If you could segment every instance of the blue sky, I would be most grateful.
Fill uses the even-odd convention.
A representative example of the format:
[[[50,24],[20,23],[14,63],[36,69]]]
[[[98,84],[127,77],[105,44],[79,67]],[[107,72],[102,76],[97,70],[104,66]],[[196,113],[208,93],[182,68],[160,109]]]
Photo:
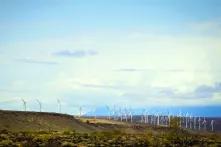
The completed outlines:
[[[20,97],[28,101],[28,110],[36,110],[36,98],[44,103],[44,111],[55,111],[56,99],[61,99],[64,113],[73,113],[77,111],[77,106],[82,105],[94,107],[107,105],[139,108],[150,107],[214,107],[214,112],[221,103],[221,6],[221,2],[217,0],[188,0],[184,1],[176,0],[90,0],[67,0],[63,1],[41,0],[37,1],[31,0],[0,0],[0,100],[1,109],[14,109],[18,110],[22,108]]]

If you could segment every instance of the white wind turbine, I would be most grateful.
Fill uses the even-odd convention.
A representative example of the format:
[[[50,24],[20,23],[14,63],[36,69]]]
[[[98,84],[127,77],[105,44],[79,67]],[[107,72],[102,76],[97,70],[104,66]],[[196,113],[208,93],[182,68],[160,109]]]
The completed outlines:
[[[42,104],[37,98],[36,100],[39,105],[39,112],[41,112],[42,108]]]
[[[185,118],[185,128],[188,128],[188,113],[187,111]]]
[[[128,119],[127,108],[125,106],[124,113],[124,114],[126,122],[128,121]]]
[[[110,109],[110,110],[113,120],[116,120],[116,106],[115,105],[111,108]]]
[[[198,128],[200,131],[201,129],[201,118],[199,116],[198,121],[198,125],[199,123]]]
[[[171,115],[170,117],[170,112],[168,110],[167,121],[167,126],[170,127],[170,121]]]
[[[83,116],[82,115],[82,106],[79,106],[79,117]]]
[[[123,120],[122,117],[121,108],[122,107],[118,106],[117,111],[117,120],[123,121],[121,120]]]
[[[207,124],[207,122],[204,116],[204,119],[202,123],[204,127],[204,130],[207,130],[207,125],[206,127]]]
[[[148,110],[146,108],[145,113],[145,123],[149,124],[147,123],[149,123],[148,118]]]
[[[26,107],[27,103],[24,99],[21,99],[21,100],[23,104],[24,111],[26,111]]]
[[[144,121],[145,113],[144,115],[145,111],[145,109],[142,109],[141,112],[141,120],[140,120],[142,124]]]
[[[61,101],[58,99],[57,98],[58,108],[59,113],[61,113]]]
[[[119,109],[120,120],[122,123],[123,119],[123,113],[121,107]]]
[[[110,121],[111,115],[111,110],[109,106],[107,104],[106,106],[108,113],[108,118]]]
[[[155,109],[153,112],[153,124],[154,126],[157,125],[157,113]]]
[[[132,124],[133,122],[133,112],[131,108],[131,106],[128,111],[129,111],[130,121]]]
[[[211,121],[211,130],[214,131],[214,122],[216,121],[212,120]]]
[[[196,128],[196,123],[197,119],[196,121],[197,117],[193,117],[193,122],[194,120],[193,124],[194,122],[193,126],[194,124],[194,131]]]
[[[133,112],[131,111],[129,112],[130,118],[130,122],[133,123]]]
[[[190,129],[192,129],[192,115],[190,113],[189,120]]]
[[[160,117],[159,113],[160,112],[156,113],[157,121],[157,126],[161,125],[160,124]]]
[[[97,115],[96,112],[97,108],[95,107],[91,109],[93,110],[91,111],[93,115],[95,120],[97,119]]]
[[[179,127],[182,128],[182,112],[180,110],[179,114],[178,119],[179,117]]]

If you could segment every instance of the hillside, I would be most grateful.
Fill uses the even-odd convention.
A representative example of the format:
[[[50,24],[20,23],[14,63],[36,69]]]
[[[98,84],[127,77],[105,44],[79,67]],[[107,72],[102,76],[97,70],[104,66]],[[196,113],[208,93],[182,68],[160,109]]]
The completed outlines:
[[[16,131],[58,131],[73,130],[81,132],[86,132],[96,130],[99,128],[96,128],[87,124],[88,123],[83,123],[76,119],[72,116],[71,115],[54,113],[38,112],[34,112],[14,111],[10,111],[0,110],[0,130],[7,129],[5,130]]]

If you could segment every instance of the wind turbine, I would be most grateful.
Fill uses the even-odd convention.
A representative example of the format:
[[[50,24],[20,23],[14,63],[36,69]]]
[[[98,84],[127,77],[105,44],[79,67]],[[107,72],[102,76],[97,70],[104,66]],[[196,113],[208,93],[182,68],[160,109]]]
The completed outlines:
[[[186,121],[185,122],[186,126],[185,124],[185,127],[188,128],[188,113],[187,111],[185,118]]]
[[[127,116],[128,117],[126,106],[124,110],[124,116],[125,114],[126,123],[128,120]]]
[[[58,98],[57,100],[59,112],[60,114],[61,112],[61,102]]]
[[[189,117],[190,129],[192,129],[192,116],[190,115]]]
[[[171,115],[170,117],[170,112],[168,112],[168,124],[167,124],[169,128],[170,126],[170,121]]]
[[[123,116],[121,106],[119,109],[120,120],[122,123],[123,119]]]
[[[39,105],[39,110],[41,113],[42,108],[42,104],[37,98],[36,100]]]
[[[21,100],[23,104],[24,111],[26,111],[26,107],[27,103],[24,99],[21,99]]]
[[[131,107],[129,109],[129,114],[131,123],[133,123],[133,115],[134,113]]]
[[[82,113],[82,106],[80,106],[79,109],[79,117],[81,117]]]
[[[194,117],[193,120],[194,118],[194,131],[196,128],[196,119],[198,118]]]
[[[148,120],[148,116],[147,112],[148,112],[146,108],[145,113],[145,123],[149,124],[147,123],[149,123]]]
[[[108,111],[108,118],[110,121],[111,116],[111,112],[110,107],[106,105],[106,107]]]
[[[145,120],[144,121],[145,113],[145,109],[140,110],[142,111],[141,114],[141,122],[142,124]]]
[[[201,118],[199,116],[198,121],[199,125],[198,127],[199,131],[201,128]]]
[[[111,113],[114,121],[115,119],[116,121],[116,116],[117,118],[116,114],[117,116],[116,112],[117,114],[116,110],[117,112],[115,104],[111,109]]]
[[[97,115],[96,112],[97,108],[96,107],[92,110],[94,114],[94,119],[96,120],[97,119]]]
[[[129,113],[130,117],[130,121],[132,124],[133,120],[133,115],[131,111]]]
[[[204,116],[204,119],[202,123],[204,126],[204,130],[208,129],[207,128],[206,124],[207,122]]]
[[[212,120],[211,121],[211,127],[212,133],[214,130],[214,122],[216,121]]]
[[[157,114],[157,126],[161,125],[160,124],[160,116],[158,112]]]
[[[179,125],[181,129],[182,127],[182,112],[180,110],[179,115],[178,119],[179,117]]]

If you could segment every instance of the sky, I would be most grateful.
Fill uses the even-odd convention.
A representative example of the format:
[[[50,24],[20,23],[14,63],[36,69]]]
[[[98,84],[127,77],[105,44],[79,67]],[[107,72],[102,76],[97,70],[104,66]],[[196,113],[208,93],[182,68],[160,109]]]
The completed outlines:
[[[221,110],[217,112],[220,105],[221,109],[221,0],[215,0],[128,0],[55,0],[0,0],[0,109],[22,110],[22,98],[27,101],[27,108],[31,111],[38,111],[37,99],[42,102],[44,111],[57,111],[57,98],[61,101],[63,113],[75,113],[80,105],[89,108],[108,106],[130,107],[134,108],[161,107],[167,108],[176,107],[180,109],[191,107],[191,112],[199,111],[198,107],[213,108],[210,114],[221,115]]]

